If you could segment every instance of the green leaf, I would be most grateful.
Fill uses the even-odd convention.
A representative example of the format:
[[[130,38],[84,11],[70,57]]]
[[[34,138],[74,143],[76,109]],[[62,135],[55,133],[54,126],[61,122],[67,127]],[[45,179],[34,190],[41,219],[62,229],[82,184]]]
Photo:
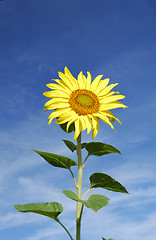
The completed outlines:
[[[67,140],[63,140],[67,147],[73,152],[76,150],[76,145],[72,142]]]
[[[74,160],[70,159],[70,158],[55,154],[51,153],[45,152],[34,150],[33,151],[37,153],[42,157],[50,164],[56,167],[64,168],[69,169],[70,169],[71,166],[76,166],[77,164]]]
[[[75,201],[79,201],[79,199],[75,193],[69,190],[64,190],[63,192],[65,196],[66,196],[71,199]]]
[[[80,202],[88,208],[90,208],[94,211],[96,212],[100,209],[108,204],[108,202],[110,199],[102,195],[96,195],[98,194],[90,195],[88,199],[89,200],[80,200],[74,192],[68,190],[64,190],[63,193],[69,198],[75,201]]]
[[[100,209],[108,204],[108,201],[111,200],[103,195],[93,194],[95,195],[90,195],[88,199],[89,200],[83,201],[85,200],[80,201],[87,207],[90,208],[94,211],[96,212]]]
[[[33,203],[21,205],[13,205],[13,206],[17,211],[22,212],[30,212],[40,214],[51,218],[57,221],[58,218],[57,218],[59,214],[61,214],[63,212],[63,208],[61,204],[57,202],[53,202],[49,203],[48,202],[46,203]]]
[[[89,155],[100,156],[107,154],[114,153],[122,154],[121,153],[119,150],[112,146],[104,143],[98,142],[89,142],[91,143],[87,143],[85,147],[85,148],[88,152]]]
[[[63,123],[65,124],[60,124],[61,129],[67,133],[70,133],[75,130],[75,126],[74,123],[71,124],[68,130],[68,132],[66,131],[67,123]]]
[[[108,190],[118,192],[125,193],[129,194],[128,193],[125,187],[123,186],[117,181],[110,176],[106,174],[102,173],[95,173],[90,176],[90,181],[91,185],[90,188],[103,188]]]

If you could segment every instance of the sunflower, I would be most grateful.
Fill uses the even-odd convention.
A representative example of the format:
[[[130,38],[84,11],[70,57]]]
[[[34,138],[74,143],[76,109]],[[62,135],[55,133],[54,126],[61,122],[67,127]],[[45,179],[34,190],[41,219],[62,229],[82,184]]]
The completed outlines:
[[[51,99],[45,103],[45,107],[44,111],[49,110],[54,110],[49,116],[49,125],[55,117],[58,119],[54,123],[61,124],[66,123],[66,131],[68,132],[70,125],[74,122],[75,130],[74,140],[78,138],[79,134],[86,129],[88,135],[92,129],[92,138],[94,138],[98,132],[99,128],[99,119],[108,124],[111,128],[115,130],[112,124],[116,119],[121,125],[120,120],[115,117],[109,110],[117,108],[126,108],[126,106],[117,100],[125,98],[125,96],[121,95],[117,92],[111,91],[118,83],[108,85],[109,81],[109,78],[102,80],[101,79],[103,75],[98,75],[92,82],[90,72],[87,72],[87,78],[83,75],[82,70],[79,74],[76,80],[66,66],[63,73],[58,71],[59,79],[51,79],[56,82],[45,85],[49,88],[53,90],[45,92],[44,91],[43,95]]]

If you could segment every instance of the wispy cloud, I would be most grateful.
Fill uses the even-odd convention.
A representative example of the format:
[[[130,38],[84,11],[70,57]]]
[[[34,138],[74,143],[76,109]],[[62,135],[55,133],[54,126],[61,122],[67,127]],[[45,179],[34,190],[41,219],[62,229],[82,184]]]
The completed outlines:
[[[1,214],[0,217],[0,230],[5,229],[12,227],[15,227],[20,226],[24,224],[29,224],[38,222],[42,222],[43,221],[44,223],[44,219],[38,215],[32,214],[34,215],[27,213],[29,214],[23,214],[11,213],[11,212],[4,215]]]
[[[64,233],[62,229],[59,229],[61,228],[57,226],[57,227],[55,226],[54,228],[53,224],[51,227],[47,228],[43,228],[39,230],[35,233],[34,234],[30,234],[30,237],[27,237],[22,240],[49,240],[53,238],[61,239],[61,237],[63,238]]]

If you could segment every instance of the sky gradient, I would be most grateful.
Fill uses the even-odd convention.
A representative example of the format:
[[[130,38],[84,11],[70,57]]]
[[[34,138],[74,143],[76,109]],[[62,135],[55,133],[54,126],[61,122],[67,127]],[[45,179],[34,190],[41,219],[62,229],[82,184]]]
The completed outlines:
[[[104,157],[90,157],[86,164],[83,181],[84,193],[89,182],[89,176],[95,172],[103,172],[110,175],[125,186],[130,195],[112,192],[100,188],[91,192],[103,194],[111,199],[108,205],[95,213],[89,209],[85,208],[82,224],[82,240],[97,240],[103,237],[118,240],[144,240],[145,236],[149,240],[156,240],[156,234],[156,133],[155,129],[156,115],[155,110],[156,104],[155,85],[156,67],[156,2],[152,0],[109,0],[27,0],[0,1],[0,119],[1,123],[0,140],[0,240],[35,240],[68,239],[63,229],[53,221],[41,215],[19,213],[10,205],[37,202],[49,202],[58,201],[63,205],[64,210],[59,219],[65,224],[74,236],[75,228],[75,203],[63,195],[62,191],[66,189],[75,191],[71,176],[66,170],[52,167],[30,149],[45,151],[67,156],[76,160],[76,154],[67,149],[62,140],[66,139],[72,141],[75,134],[66,134],[53,122],[49,127],[48,120],[50,112],[43,112],[44,105],[47,100],[42,94],[49,89],[45,85],[51,82],[51,78],[58,78],[58,71],[63,71],[66,65],[76,78],[81,70],[85,76],[87,71],[91,72],[93,78],[101,74],[106,78],[110,77],[110,83],[120,83],[115,89],[127,97],[122,101],[129,109],[117,109],[112,112],[121,120],[122,125],[115,123],[116,133],[101,120],[99,133],[94,140],[113,145],[121,151],[123,155],[111,154]],[[82,137],[83,142],[92,142],[91,135],[83,132]]]

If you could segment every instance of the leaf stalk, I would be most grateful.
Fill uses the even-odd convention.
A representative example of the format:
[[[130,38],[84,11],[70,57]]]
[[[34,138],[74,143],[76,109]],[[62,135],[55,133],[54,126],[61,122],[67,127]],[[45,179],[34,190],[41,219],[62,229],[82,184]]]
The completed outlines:
[[[59,220],[60,219],[55,220],[62,226],[69,236],[71,240],[74,240],[71,235],[67,229]]]
[[[73,178],[73,179],[76,189],[78,189],[78,185],[77,184],[73,173],[71,169],[69,169],[70,172]]]

